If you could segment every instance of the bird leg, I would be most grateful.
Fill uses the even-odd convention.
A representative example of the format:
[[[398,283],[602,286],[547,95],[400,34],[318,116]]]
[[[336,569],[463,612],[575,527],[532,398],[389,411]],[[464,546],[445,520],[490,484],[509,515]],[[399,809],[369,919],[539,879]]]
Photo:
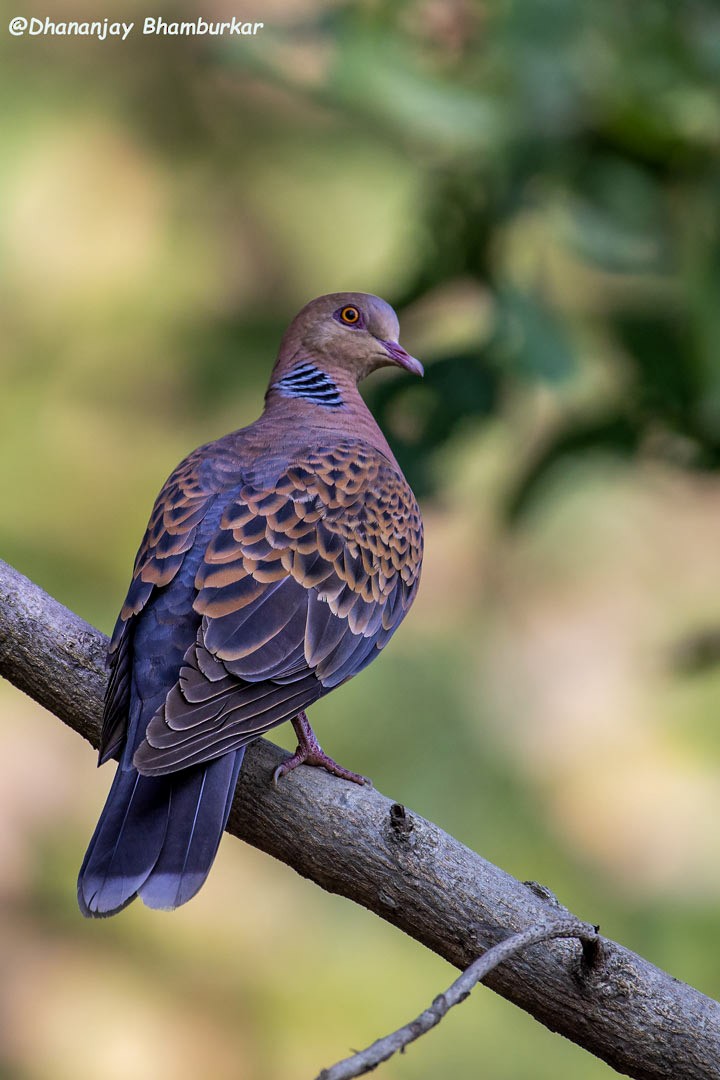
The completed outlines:
[[[361,775],[346,769],[338,764],[323,751],[312,728],[305,712],[301,711],[291,722],[298,739],[298,745],[295,754],[277,767],[273,774],[273,784],[276,788],[278,781],[301,764],[321,767],[333,775],[354,783],[362,785],[370,784],[369,780]]]

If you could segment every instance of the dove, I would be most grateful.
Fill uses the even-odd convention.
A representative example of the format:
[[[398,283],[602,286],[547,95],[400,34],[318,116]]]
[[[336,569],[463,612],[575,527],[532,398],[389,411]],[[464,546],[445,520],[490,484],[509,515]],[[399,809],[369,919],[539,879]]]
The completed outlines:
[[[303,308],[285,332],[266,392],[264,411],[254,423],[193,451],[174,469],[157,498],[134,565],[131,583],[108,649],[109,671],[98,764],[117,758],[116,774],[78,876],[78,903],[85,917],[117,914],[137,897],[150,908],[172,910],[192,898],[207,878],[226,825],[246,746],[277,725],[290,720],[297,734],[298,750],[275,771],[274,783],[302,764],[318,766],[347,781],[362,783],[365,779],[334,762],[321,748],[305,712],[316,701],[362,671],[386,645],[411,607],[418,589],[423,553],[423,527],[419,506],[385,438],[360,395],[358,382],[388,364],[422,376],[422,364],[400,347],[398,317],[385,301],[365,293],[338,293],[317,298]]]

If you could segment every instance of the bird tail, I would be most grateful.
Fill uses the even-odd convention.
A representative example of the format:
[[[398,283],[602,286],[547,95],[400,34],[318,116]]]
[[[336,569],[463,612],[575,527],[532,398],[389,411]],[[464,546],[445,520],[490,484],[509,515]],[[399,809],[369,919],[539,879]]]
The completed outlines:
[[[133,767],[118,766],[114,781],[79,873],[78,899],[81,912],[88,917],[102,917],[118,913],[138,895],[149,908],[169,910],[183,904],[195,895],[205,881],[215,857],[228,817],[244,753],[242,749],[209,763],[158,778],[141,776]]]

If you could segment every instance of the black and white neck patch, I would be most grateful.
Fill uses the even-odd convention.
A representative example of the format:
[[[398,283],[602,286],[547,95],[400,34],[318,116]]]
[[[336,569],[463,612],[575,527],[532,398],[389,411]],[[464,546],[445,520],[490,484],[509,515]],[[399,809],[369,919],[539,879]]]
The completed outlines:
[[[273,385],[273,389],[279,391],[283,396],[302,399],[317,404],[332,408],[341,407],[344,403],[338,388],[329,376],[310,362],[302,362],[294,367]]]

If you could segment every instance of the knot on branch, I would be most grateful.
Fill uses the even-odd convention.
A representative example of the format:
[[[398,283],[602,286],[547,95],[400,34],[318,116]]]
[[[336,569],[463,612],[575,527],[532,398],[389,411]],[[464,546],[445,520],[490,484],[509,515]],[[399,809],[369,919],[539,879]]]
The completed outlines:
[[[414,822],[412,816],[408,814],[405,807],[399,803],[393,803],[390,808],[389,815],[389,837],[391,841],[408,843],[410,841],[414,828]]]

